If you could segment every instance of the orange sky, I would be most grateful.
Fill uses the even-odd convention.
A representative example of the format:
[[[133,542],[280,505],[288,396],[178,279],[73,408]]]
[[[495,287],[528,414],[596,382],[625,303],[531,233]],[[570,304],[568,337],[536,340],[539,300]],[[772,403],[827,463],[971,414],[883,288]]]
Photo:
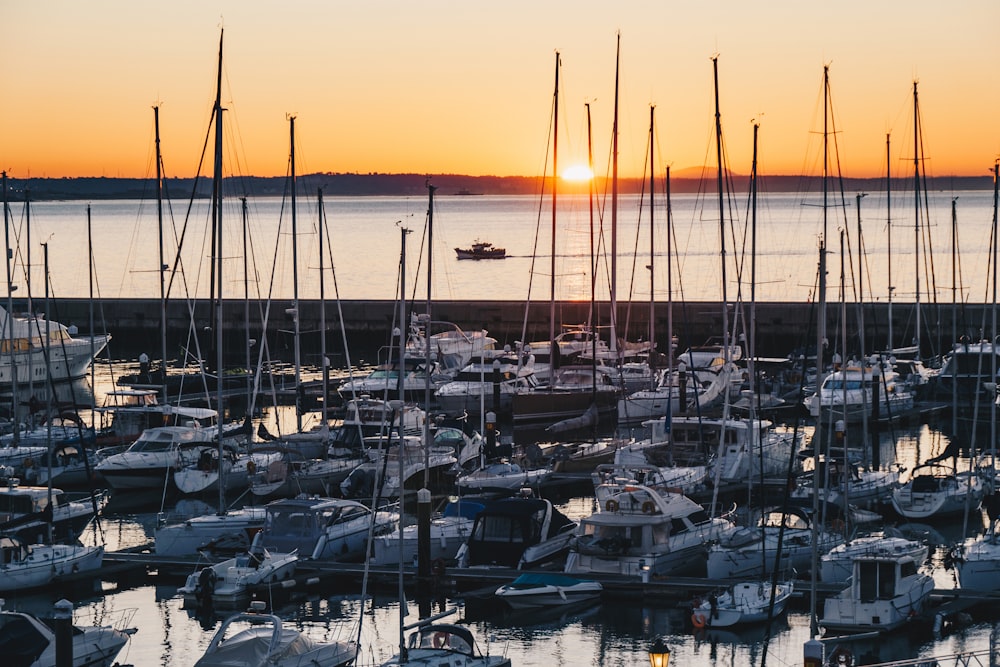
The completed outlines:
[[[764,174],[816,173],[822,118],[822,68],[829,63],[841,166],[845,176],[877,176],[885,172],[885,135],[892,133],[892,171],[913,173],[912,84],[918,79],[927,175],[984,175],[1000,154],[999,4],[994,0],[817,3],[783,0],[762,3],[633,1],[608,2],[417,2],[398,0],[221,1],[45,0],[0,3],[3,102],[0,106],[0,167],[15,177],[105,176],[142,177],[152,173],[153,104],[160,103],[162,147],[168,177],[195,174],[213,101],[219,26],[226,26],[224,88],[232,172],[266,176],[287,173],[288,113],[296,114],[297,172],[392,172],[532,175],[544,172],[556,50],[562,54],[560,114],[560,166],[586,160],[585,102],[592,103],[596,172],[605,172],[610,148],[616,33],[621,33],[620,170],[626,177],[643,175],[650,104],[656,105],[657,161],[678,170],[714,161],[711,55],[719,55],[722,117],[730,169],[746,173],[750,166],[753,118],[761,122],[760,168]]]

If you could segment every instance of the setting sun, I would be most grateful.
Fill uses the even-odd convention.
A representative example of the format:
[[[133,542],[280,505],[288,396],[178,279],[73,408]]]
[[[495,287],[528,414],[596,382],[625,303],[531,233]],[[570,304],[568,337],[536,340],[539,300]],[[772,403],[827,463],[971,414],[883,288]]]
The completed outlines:
[[[584,182],[593,179],[593,174],[589,168],[585,165],[578,164],[570,166],[562,172],[562,177],[564,180],[578,182]]]

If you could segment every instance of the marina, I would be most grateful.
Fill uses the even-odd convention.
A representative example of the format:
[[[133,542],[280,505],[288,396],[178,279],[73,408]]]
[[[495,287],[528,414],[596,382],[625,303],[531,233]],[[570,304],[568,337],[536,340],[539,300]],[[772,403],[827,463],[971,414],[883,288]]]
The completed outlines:
[[[248,295],[199,309],[203,297],[171,304],[131,296],[108,304],[102,325],[112,337],[91,371],[49,397],[37,387],[11,386],[11,393],[31,391],[30,414],[52,403],[78,405],[82,424],[98,425],[96,407],[125,388],[161,391],[162,414],[177,417],[177,425],[147,425],[124,452],[99,449],[94,466],[98,488],[112,489],[78,548],[100,550],[100,572],[66,570],[7,596],[8,609],[51,608],[54,595],[71,596],[77,616],[95,616],[134,602],[136,634],[119,657],[123,664],[191,665],[215,648],[211,638],[225,618],[253,600],[317,644],[358,648],[357,667],[382,664],[398,652],[397,617],[418,628],[415,610],[481,651],[476,660],[523,665],[578,664],[645,665],[652,647],[668,642],[672,664],[798,664],[809,641],[820,636],[827,657],[847,656],[861,664],[990,652],[995,640],[995,594],[956,585],[960,547],[986,537],[996,473],[976,452],[988,448],[990,399],[974,381],[965,383],[962,405],[933,376],[947,360],[960,321],[966,336],[982,336],[969,317],[987,318],[989,305],[958,311],[935,306],[936,327],[923,338],[929,373],[895,370],[897,342],[924,334],[911,319],[920,303],[877,304],[863,324],[849,325],[846,302],[827,309],[823,365],[830,401],[857,401],[850,410],[809,413],[807,397],[819,395],[815,352],[815,304],[795,300],[754,303],[755,330],[771,347],[751,349],[749,336],[730,331],[731,321],[746,322],[748,304],[712,294],[718,258],[706,248],[692,254],[702,301],[664,303],[651,288],[649,313],[622,327],[621,338],[603,339],[591,314],[612,307],[608,300],[574,298],[572,269],[549,304],[527,308],[517,293],[529,284],[503,281],[502,301],[479,301],[475,286],[498,279],[489,268],[525,260],[507,241],[505,263],[448,261],[446,275],[472,263],[480,268],[453,283],[469,290],[456,299],[432,298],[403,307],[373,281],[379,300],[337,301],[337,319],[326,321],[327,299],[278,298],[285,316],[248,325]],[[421,494],[447,504],[455,497],[459,472],[509,471],[532,490],[515,486],[435,535],[435,558],[421,558],[423,547],[387,547],[397,520],[420,529],[429,514]],[[958,462],[939,487],[964,476],[982,485],[982,494],[944,503],[950,520],[929,511],[911,518],[891,500],[928,461]],[[857,584],[812,578],[822,553],[880,530],[927,546],[905,561],[893,553],[850,552]],[[574,584],[552,588],[513,611],[496,593],[527,572],[595,583],[571,605]],[[614,419],[620,397],[657,382],[669,383],[677,401],[638,420]],[[291,497],[308,485],[308,494],[358,497],[373,507],[399,500],[401,513],[378,521],[353,514],[352,541],[339,542],[337,528],[356,502]],[[171,516],[207,531],[194,550],[156,545]],[[467,367],[479,370],[463,390],[480,395],[451,409],[434,401],[436,391]],[[498,375],[516,372],[529,357],[534,379],[501,404]],[[60,298],[58,323],[90,320],[93,300]],[[887,353],[870,356],[850,342],[864,331],[864,346],[882,338],[887,324],[893,328]],[[480,198],[475,205],[524,216],[528,201]],[[763,381],[780,410],[760,419],[754,401]],[[589,258],[573,251],[549,258],[553,274]],[[647,333],[668,353],[657,362],[650,345],[624,344]],[[436,630],[412,649],[429,658],[438,649]],[[402,233],[399,293],[405,292],[407,248]],[[759,354],[777,360],[758,378],[752,365]],[[767,590],[777,582],[781,602],[770,612]],[[206,487],[201,493],[176,475],[183,470]],[[247,488],[223,485],[239,468]],[[693,381],[713,384],[689,403]],[[798,200],[778,195],[774,201],[791,213]],[[924,486],[914,485],[906,497],[926,502]],[[812,249],[802,247],[800,274],[806,275]],[[634,356],[616,359],[608,352],[619,343]],[[823,431],[830,440],[818,454],[812,440]],[[363,546],[375,539],[382,545],[377,560]],[[746,416],[731,416],[737,397],[743,397]],[[506,371],[491,351],[501,349],[509,356]],[[372,207],[388,206],[416,204],[389,198]]]

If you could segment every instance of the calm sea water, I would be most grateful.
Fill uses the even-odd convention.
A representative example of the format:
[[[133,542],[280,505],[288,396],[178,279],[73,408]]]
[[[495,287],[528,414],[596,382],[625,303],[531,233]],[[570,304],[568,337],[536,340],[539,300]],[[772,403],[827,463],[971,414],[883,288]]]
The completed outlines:
[[[319,229],[324,229],[324,292],[330,299],[391,299],[397,296],[402,226],[410,230],[406,242],[407,293],[426,298],[428,201],[423,197],[341,197],[324,199],[322,226],[316,198],[299,197],[294,233],[289,203],[276,198],[248,199],[246,223],[238,200],[226,200],[223,215],[224,297],[241,298],[248,282],[252,296],[291,297],[296,270],[300,298],[318,298],[320,291]],[[155,201],[99,201],[90,203],[93,280],[88,266],[87,201],[45,202],[13,207],[13,231],[19,247],[15,278],[19,298],[25,294],[25,270],[30,261],[32,295],[39,299],[44,291],[42,242],[48,245],[52,297],[87,297],[90,291],[103,298],[158,297],[158,228]],[[930,193],[917,215],[912,193],[869,193],[860,203],[865,263],[864,298],[886,301],[891,277],[896,302],[914,302],[920,265],[920,301],[951,302],[952,200],[956,199],[961,298],[973,302],[989,302],[989,240],[993,215],[992,191]],[[551,201],[531,196],[436,196],[432,237],[432,295],[442,299],[548,300],[551,292]],[[648,205],[637,195],[620,197],[617,219],[617,299],[649,302],[649,266],[653,266],[655,299],[719,300],[722,295],[718,204],[715,197],[686,194],[672,197],[672,263],[668,282],[666,201],[656,201],[652,235]],[[763,301],[805,301],[814,295],[819,238],[824,232],[822,200],[818,193],[760,195],[756,229],[756,298]],[[184,239],[171,297],[209,293],[210,240],[207,201],[198,202],[188,211],[187,202],[174,200],[164,214],[165,263],[174,266],[178,239]],[[586,196],[561,196],[557,215],[555,278],[557,300],[590,298],[591,209]],[[753,242],[746,202],[741,195],[726,204],[726,297],[733,300],[741,286],[748,300]],[[843,247],[856,268],[845,270],[849,296],[858,282],[856,193],[847,193],[845,208],[827,208],[830,299],[836,299],[840,282],[841,229],[847,230]],[[594,204],[593,223],[598,270],[597,298],[610,294],[611,206]],[[508,249],[504,261],[457,261],[453,248],[467,246],[478,238]]]

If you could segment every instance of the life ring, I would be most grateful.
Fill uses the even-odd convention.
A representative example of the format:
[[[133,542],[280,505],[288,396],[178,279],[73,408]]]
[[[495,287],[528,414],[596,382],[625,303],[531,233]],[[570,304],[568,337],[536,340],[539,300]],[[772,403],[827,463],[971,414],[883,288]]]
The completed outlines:
[[[605,504],[606,511],[611,512],[617,512],[619,508],[619,504],[617,500],[613,499],[608,499]]]
[[[438,649],[448,647],[449,643],[449,637],[448,633],[439,631],[434,633],[433,638],[433,644],[434,648]]]
[[[703,629],[706,627],[707,619],[705,614],[696,611],[692,614],[691,619],[692,624],[695,629]]]
[[[643,514],[652,514],[655,509],[655,505],[652,500],[644,501],[641,507]]]
[[[247,464],[247,471],[249,475],[251,475],[255,474],[256,470],[256,464],[253,460],[249,460]]]

